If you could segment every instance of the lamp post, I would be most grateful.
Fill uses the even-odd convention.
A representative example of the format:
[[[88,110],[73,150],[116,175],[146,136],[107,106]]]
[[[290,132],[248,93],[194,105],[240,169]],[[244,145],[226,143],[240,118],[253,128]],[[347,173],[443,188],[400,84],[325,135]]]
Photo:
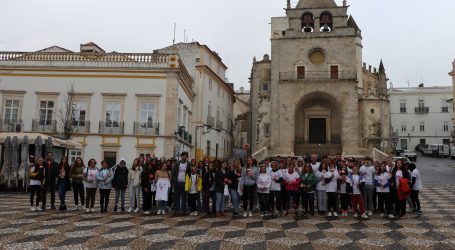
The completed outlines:
[[[202,135],[206,134],[209,133],[210,133],[211,128],[212,127],[205,124],[194,127],[196,128],[195,129],[195,135],[196,157],[197,161],[202,160],[198,158],[201,157],[202,159],[202,155],[199,156],[198,154],[198,129],[201,128],[207,128],[207,131],[203,131]],[[201,137],[199,143],[200,146],[202,143],[202,136]]]

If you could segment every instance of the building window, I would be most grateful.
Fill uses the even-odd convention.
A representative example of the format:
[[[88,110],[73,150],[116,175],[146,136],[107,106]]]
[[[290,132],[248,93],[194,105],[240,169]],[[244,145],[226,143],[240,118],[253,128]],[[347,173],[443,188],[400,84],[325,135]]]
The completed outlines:
[[[305,66],[297,66],[297,79],[305,79]]]
[[[6,100],[5,104],[4,117],[4,123],[7,124],[14,124],[18,122],[20,106],[20,101],[18,100]]]
[[[53,117],[54,105],[54,101],[40,101],[40,113],[39,111],[40,117],[40,122],[39,120],[40,125],[52,125]]]
[[[332,16],[330,12],[323,12],[320,17],[320,31],[323,32],[331,32],[333,28],[333,20]]]
[[[108,166],[111,167],[115,166],[117,163],[117,152],[113,151],[104,151],[103,156],[103,160],[107,162]]]
[[[426,144],[426,139],[420,139],[419,142],[419,144],[423,146],[424,145]]]
[[[402,132],[406,132],[407,130],[407,128],[406,123],[402,123],[401,126],[401,130]]]
[[[405,113],[407,112],[406,105],[406,101],[404,100],[400,100],[400,113]]]
[[[212,79],[209,79],[209,90],[212,91],[213,84]]]
[[[267,83],[263,83],[262,86],[262,90],[265,91],[269,91],[269,84]]]
[[[422,122],[421,121],[419,128],[420,126],[420,131],[423,132],[425,131],[425,124]]]
[[[144,128],[149,128],[153,127],[153,123],[155,120],[156,103],[141,103],[140,106],[140,116],[139,118],[140,126]]]
[[[70,157],[69,162],[71,165],[75,163],[76,159],[76,158],[81,157],[82,157],[82,153],[81,150],[70,150]]]
[[[330,78],[333,79],[338,79],[339,74],[338,70],[338,66],[330,66]]]
[[[443,130],[444,132],[448,132],[449,130],[449,126],[448,122],[444,122],[443,125]]]
[[[403,150],[407,150],[407,146],[408,142],[407,139],[401,139],[400,141],[401,149]]]
[[[87,112],[88,106],[86,102],[79,101],[75,101],[74,103],[73,101],[73,120],[72,125],[76,127],[85,127],[86,125]]]
[[[305,33],[309,33],[314,31],[314,18],[312,13],[307,12],[303,14],[302,19],[302,31]]]
[[[443,139],[443,144],[446,145],[450,145],[450,139]]]
[[[210,156],[211,154],[211,141],[209,140],[207,140],[207,144],[206,147],[207,145],[206,152],[207,156]]]
[[[108,127],[119,127],[120,125],[121,106],[121,102],[111,101],[107,101],[109,102],[105,102],[105,108],[106,112],[105,117],[105,126]]]
[[[441,105],[442,109],[441,107],[443,113],[448,113],[449,111],[449,109],[447,99],[442,99],[442,107]]]
[[[264,135],[265,137],[269,137],[270,135],[270,125],[271,124],[268,123],[264,124]]]
[[[422,109],[425,107],[425,103],[424,99],[419,99],[418,102],[418,106],[421,110]]]

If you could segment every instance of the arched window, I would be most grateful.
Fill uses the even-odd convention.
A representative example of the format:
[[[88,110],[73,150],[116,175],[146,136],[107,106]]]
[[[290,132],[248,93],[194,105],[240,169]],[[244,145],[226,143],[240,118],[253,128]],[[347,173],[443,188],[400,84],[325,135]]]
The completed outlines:
[[[320,31],[323,32],[331,32],[333,29],[333,18],[330,12],[323,12],[320,17]]]
[[[302,15],[302,31],[305,33],[310,33],[314,31],[314,17],[312,13],[308,12],[307,12]]]

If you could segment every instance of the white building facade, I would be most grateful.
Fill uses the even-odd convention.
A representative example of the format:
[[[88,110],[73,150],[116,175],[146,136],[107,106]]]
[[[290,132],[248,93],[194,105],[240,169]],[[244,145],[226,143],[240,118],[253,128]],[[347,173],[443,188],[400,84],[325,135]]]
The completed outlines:
[[[397,148],[414,150],[417,145],[432,144],[450,144],[453,127],[452,114],[452,108],[447,101],[453,98],[452,93],[452,87],[420,87],[414,88],[393,88],[389,89],[390,99],[390,105],[393,134],[398,137]]]
[[[227,67],[222,61],[221,57],[207,46],[196,42],[190,43],[179,43],[157,51],[161,53],[177,53],[187,68],[189,73],[192,77],[194,83],[195,99],[193,103],[193,118],[195,151],[196,159],[201,160],[205,157],[223,159],[231,157],[234,140],[233,131],[233,105],[235,101],[233,84],[229,83],[226,76]]]
[[[94,43],[82,44],[80,52],[73,52],[56,46],[35,52],[0,52],[1,131],[39,132],[51,135],[63,136],[64,112],[70,101],[71,113],[71,139],[82,143],[85,149],[69,153],[73,161],[76,156],[81,156],[86,161],[92,157],[99,162],[104,159],[112,165],[124,156],[130,164],[137,156],[175,157],[184,150],[194,154],[192,134],[194,130],[192,126],[192,105],[194,97],[193,82],[178,54],[138,53],[107,53]],[[183,131],[180,126],[186,126]]]

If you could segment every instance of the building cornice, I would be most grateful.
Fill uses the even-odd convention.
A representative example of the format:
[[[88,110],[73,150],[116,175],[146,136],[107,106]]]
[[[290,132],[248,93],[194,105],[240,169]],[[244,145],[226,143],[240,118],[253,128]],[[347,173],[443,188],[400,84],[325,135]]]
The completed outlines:
[[[4,94],[15,95],[25,95],[26,93],[26,91],[14,90],[0,90],[0,93]]]

